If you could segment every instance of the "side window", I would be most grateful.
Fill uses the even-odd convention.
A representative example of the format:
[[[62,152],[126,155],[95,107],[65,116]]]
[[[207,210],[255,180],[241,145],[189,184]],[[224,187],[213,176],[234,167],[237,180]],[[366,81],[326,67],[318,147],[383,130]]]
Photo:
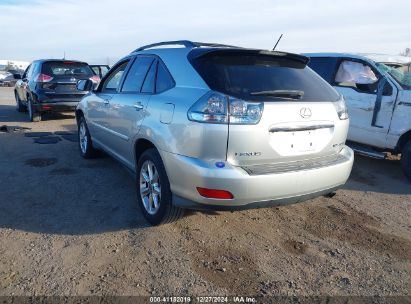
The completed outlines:
[[[33,65],[32,71],[31,73],[31,77],[36,77],[36,75],[40,74],[41,63],[36,63],[34,64]]]
[[[175,83],[172,77],[169,72],[165,66],[162,62],[159,62],[158,66],[156,84],[156,92],[159,93],[163,92],[173,87],[174,87]]]
[[[127,74],[121,92],[140,92],[143,83],[145,79],[147,73],[154,59],[152,57],[142,56],[137,56],[137,57]]]
[[[32,68],[33,64],[32,64],[28,66],[24,73],[22,78],[25,79],[25,78],[29,78],[31,76],[29,76],[32,70]]]
[[[308,66],[315,71],[318,74],[325,80],[329,83],[333,83],[335,71],[336,70],[337,62],[338,58],[328,57],[330,58],[324,57],[311,57]]]
[[[126,68],[129,61],[128,59],[127,61],[122,63],[116,68],[115,68],[113,72],[112,71],[105,80],[103,84],[102,83],[101,91],[109,91],[116,92],[120,85],[120,82],[125,69]]]
[[[155,81],[157,66],[157,60],[155,60],[151,65],[151,66],[145,78],[141,91],[143,93],[154,93],[155,91]]]
[[[99,67],[101,74],[101,76],[104,77],[107,73],[109,71],[109,67],[105,66],[101,66]]]
[[[378,77],[370,66],[365,63],[349,60],[343,60],[340,64],[335,77],[335,83],[339,86],[350,87],[360,92],[374,94],[376,93],[378,85]]]
[[[96,76],[97,75],[101,77],[101,75],[100,68],[98,66],[95,66],[91,67],[92,69]]]

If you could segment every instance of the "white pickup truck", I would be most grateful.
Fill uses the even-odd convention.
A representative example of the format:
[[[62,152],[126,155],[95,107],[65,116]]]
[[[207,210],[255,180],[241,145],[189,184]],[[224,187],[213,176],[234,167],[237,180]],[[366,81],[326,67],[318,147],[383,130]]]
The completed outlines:
[[[411,58],[398,56],[364,55],[341,53],[310,53],[305,55],[311,58],[309,66],[327,81],[340,93],[344,96],[348,109],[350,121],[348,140],[353,142],[353,148],[359,153],[378,158],[385,158],[385,152],[390,152],[394,154],[401,154],[401,165],[405,175],[411,180]]]

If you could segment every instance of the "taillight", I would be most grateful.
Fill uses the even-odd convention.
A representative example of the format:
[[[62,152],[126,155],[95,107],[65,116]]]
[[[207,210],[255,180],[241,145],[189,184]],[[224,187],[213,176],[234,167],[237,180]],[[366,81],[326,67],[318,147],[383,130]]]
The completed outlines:
[[[101,80],[99,76],[95,75],[89,78],[89,79],[94,82],[97,83],[101,81],[99,80]]]
[[[348,113],[347,107],[345,101],[342,95],[338,101],[333,103],[335,107],[340,120],[345,120],[349,118]]]
[[[41,74],[39,74],[34,78],[35,80],[35,82],[44,83],[49,82],[54,78],[50,76],[45,74],[39,73]]]
[[[260,120],[262,115],[264,103],[260,102],[247,102],[243,100],[237,99],[230,97],[229,100],[229,120],[230,124],[257,124]]]
[[[261,102],[249,102],[219,93],[211,91],[200,98],[188,111],[188,119],[193,121],[206,123],[223,124],[257,124],[261,118],[264,104]]]
[[[224,124],[228,122],[227,110],[227,106],[228,102],[226,96],[216,92],[209,92],[198,100],[188,111],[188,116],[189,120],[207,123]]]
[[[225,190],[211,189],[199,187],[197,187],[197,190],[200,195],[207,198],[222,199],[232,199],[235,197],[230,192]]]

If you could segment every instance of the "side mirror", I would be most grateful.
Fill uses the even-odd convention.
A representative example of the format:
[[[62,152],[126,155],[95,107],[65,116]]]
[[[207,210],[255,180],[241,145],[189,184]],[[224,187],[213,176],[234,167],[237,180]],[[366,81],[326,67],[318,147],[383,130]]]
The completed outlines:
[[[15,74],[13,74],[14,79],[18,80],[22,79],[22,75],[17,73]]]
[[[92,91],[96,89],[98,85],[99,84],[89,79],[85,79],[87,80],[80,80],[78,81],[76,86],[78,91]]]

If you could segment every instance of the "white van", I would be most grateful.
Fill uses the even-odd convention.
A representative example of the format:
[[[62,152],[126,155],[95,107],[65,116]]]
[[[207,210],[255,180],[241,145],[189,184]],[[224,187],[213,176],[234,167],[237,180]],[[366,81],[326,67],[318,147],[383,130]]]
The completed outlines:
[[[374,157],[385,158],[385,152],[390,152],[394,154],[401,154],[401,165],[406,176],[411,180],[411,75],[410,66],[411,58],[397,56],[363,55],[340,53],[312,53],[304,55],[310,57],[309,66],[319,74],[339,92],[343,95],[346,101],[350,118],[350,123],[348,139],[354,143],[353,147],[357,152]]]

